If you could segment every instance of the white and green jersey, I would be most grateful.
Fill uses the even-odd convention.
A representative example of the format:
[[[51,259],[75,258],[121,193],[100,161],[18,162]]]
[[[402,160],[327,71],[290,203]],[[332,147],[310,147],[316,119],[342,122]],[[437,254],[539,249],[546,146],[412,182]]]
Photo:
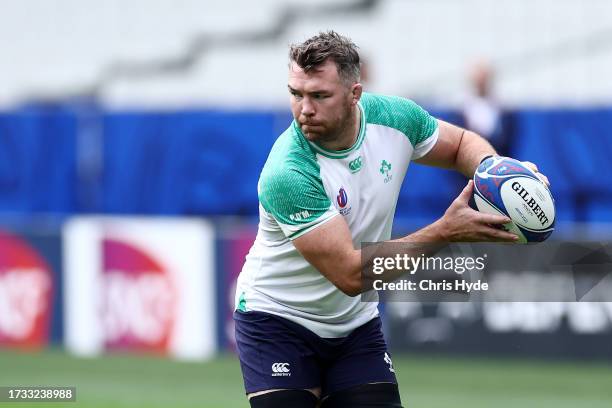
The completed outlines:
[[[345,295],[302,257],[291,241],[320,226],[336,216],[342,216],[348,224],[355,248],[359,248],[362,242],[377,242],[390,239],[393,219],[400,188],[410,161],[422,157],[433,147],[437,140],[438,130],[437,121],[414,102],[403,98],[364,93],[358,105],[361,112],[361,122],[358,138],[351,148],[340,151],[329,151],[307,140],[295,121],[275,142],[260,177],[258,185],[260,222],[257,236],[238,279],[236,298],[236,308],[243,311],[261,311],[277,315],[295,322],[323,337],[343,337],[378,315],[377,302],[360,302],[361,296],[352,297]]]

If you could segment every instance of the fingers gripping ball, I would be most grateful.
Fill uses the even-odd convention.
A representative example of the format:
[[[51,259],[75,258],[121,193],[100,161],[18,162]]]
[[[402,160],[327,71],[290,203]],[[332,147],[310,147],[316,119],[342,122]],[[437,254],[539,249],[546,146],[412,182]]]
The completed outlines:
[[[470,205],[475,209],[485,213],[506,215],[511,218],[512,222],[504,225],[505,229],[519,236],[519,242],[540,242],[545,240],[554,232],[555,218],[555,202],[549,189],[534,172],[519,161],[506,157],[494,156],[483,161],[477,169],[474,175],[474,190]]]

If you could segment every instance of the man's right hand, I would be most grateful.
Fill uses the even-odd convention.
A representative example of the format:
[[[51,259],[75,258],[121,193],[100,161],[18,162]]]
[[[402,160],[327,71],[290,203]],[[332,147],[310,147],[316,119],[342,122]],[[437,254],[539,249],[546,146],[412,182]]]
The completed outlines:
[[[458,197],[454,200],[441,219],[436,222],[440,228],[439,233],[448,242],[516,242],[519,238],[514,234],[508,232],[501,228],[505,224],[512,222],[510,218],[504,215],[500,215],[488,214],[474,210],[469,205],[469,201],[473,193],[473,182],[471,179]]]
[[[344,217],[338,215],[326,221],[316,228],[293,240],[293,244],[303,257],[340,290],[349,296],[356,296],[363,291],[362,272],[363,268],[362,250],[354,249],[351,233]],[[517,242],[518,236],[495,227],[511,222],[509,217],[482,213],[471,208],[468,203],[473,192],[473,184],[471,180],[459,196],[455,199],[441,219],[405,237],[387,242],[406,243],[405,250],[412,256],[420,256],[436,249],[436,243],[441,244],[454,241],[473,242],[483,241],[508,242]],[[393,251],[397,248],[387,246],[370,248],[384,248]],[[392,274],[387,274],[388,281],[392,281],[396,276]],[[368,259],[372,256],[366,255]]]

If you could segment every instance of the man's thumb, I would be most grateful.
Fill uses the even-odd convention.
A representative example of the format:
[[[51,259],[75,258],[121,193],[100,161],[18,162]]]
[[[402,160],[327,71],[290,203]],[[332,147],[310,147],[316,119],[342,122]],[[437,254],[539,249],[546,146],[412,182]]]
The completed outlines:
[[[473,180],[469,180],[467,184],[464,188],[460,194],[458,198],[459,200],[468,203],[473,193]]]

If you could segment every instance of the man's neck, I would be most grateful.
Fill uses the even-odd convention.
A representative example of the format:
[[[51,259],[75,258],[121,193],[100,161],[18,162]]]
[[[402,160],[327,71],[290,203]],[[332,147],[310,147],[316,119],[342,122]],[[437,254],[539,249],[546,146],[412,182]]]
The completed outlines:
[[[357,140],[360,131],[361,115],[361,109],[355,106],[351,121],[344,128],[341,135],[333,141],[328,142],[324,143],[320,143],[320,146],[328,150],[335,151],[343,150],[348,149],[354,145]]]

